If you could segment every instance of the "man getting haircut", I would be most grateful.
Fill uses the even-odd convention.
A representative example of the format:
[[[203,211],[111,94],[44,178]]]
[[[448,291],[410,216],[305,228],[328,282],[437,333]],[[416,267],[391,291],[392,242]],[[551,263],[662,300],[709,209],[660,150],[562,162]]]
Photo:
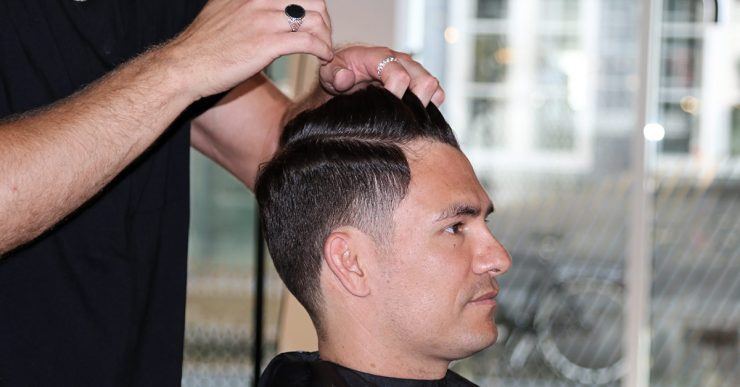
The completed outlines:
[[[495,277],[504,273],[512,263],[507,252],[491,233],[485,221],[494,209],[444,118],[432,103],[426,107],[409,91],[400,99],[385,90],[372,86],[353,94],[335,97],[318,108],[301,113],[284,127],[280,151],[263,167],[255,187],[268,247],[280,277],[309,313],[319,335],[319,352],[295,352],[278,355],[267,367],[259,384],[266,386],[341,385],[354,386],[471,386],[470,382],[448,369],[451,361],[465,358],[495,343],[497,334],[493,317],[499,288]]]

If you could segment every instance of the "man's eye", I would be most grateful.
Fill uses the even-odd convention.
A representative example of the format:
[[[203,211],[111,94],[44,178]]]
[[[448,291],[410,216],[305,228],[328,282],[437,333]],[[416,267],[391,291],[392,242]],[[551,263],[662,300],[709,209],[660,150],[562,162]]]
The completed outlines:
[[[445,228],[445,230],[444,231],[450,234],[457,234],[460,232],[463,225],[464,224],[460,222]]]

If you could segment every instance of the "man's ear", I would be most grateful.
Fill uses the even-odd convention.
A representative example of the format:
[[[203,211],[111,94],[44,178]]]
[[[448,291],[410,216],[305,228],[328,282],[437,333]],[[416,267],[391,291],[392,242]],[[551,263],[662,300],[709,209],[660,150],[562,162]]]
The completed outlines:
[[[370,253],[365,247],[361,240],[360,232],[356,229],[347,227],[333,231],[326,239],[324,245],[324,259],[329,269],[349,293],[359,297],[364,297],[370,294],[370,290],[367,272],[367,265],[365,261]]]

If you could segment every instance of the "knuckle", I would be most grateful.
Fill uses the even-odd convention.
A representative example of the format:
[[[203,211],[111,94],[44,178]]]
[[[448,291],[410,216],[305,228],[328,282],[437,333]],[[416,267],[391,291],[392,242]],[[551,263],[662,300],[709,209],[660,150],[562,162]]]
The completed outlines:
[[[445,93],[441,89],[437,91],[433,97],[438,104],[439,104],[443,103],[446,97]]]
[[[408,62],[411,61],[413,61],[413,59],[408,53],[402,52],[397,52],[395,56],[396,56],[397,59]]]
[[[308,21],[312,23],[319,23],[319,22],[323,23],[323,19],[319,12],[315,11],[307,11],[305,17],[305,18],[304,22]]]
[[[324,42],[315,36],[309,33],[305,33],[302,37],[302,40],[298,42],[299,45],[308,49],[315,54],[320,55],[325,55],[327,50],[326,45]]]
[[[303,32],[305,33],[296,34],[297,42],[297,44],[305,46],[311,46],[315,45],[315,40],[313,36],[309,33]]]
[[[310,29],[316,31],[328,31],[328,29],[324,22],[323,18],[319,13],[315,12],[310,12],[306,14],[303,22],[303,26],[305,26]]]
[[[439,86],[439,82],[438,79],[432,76],[427,76],[423,78],[423,79],[420,83],[421,87],[426,91],[430,92],[434,92]]]
[[[391,74],[390,78],[396,83],[400,85],[407,85],[410,83],[411,79],[410,75],[408,73],[404,72],[397,72],[393,74]]]
[[[367,46],[358,45],[352,47],[359,47],[364,50],[368,50],[368,51],[373,53],[373,54],[377,53],[379,59],[380,58],[385,58],[391,56],[395,56],[393,51],[386,47],[374,46]]]
[[[289,47],[290,52],[295,52],[302,47],[306,47],[312,44],[311,38],[308,33],[304,32],[294,32],[286,35],[285,44],[280,46],[285,46]]]

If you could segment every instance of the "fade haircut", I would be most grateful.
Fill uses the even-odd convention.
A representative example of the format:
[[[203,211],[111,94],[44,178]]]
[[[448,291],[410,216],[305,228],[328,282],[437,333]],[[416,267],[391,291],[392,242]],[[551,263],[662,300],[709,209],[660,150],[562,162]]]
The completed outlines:
[[[337,96],[315,109],[302,112],[286,125],[280,140],[280,149],[271,161],[262,167],[255,189],[265,237],[276,269],[286,286],[306,308],[316,326],[320,326],[320,312],[322,305],[320,274],[324,242],[332,231],[342,226],[352,226],[371,236],[381,249],[392,231],[392,213],[406,194],[411,179],[410,168],[402,147],[412,141],[421,139],[448,144],[459,149],[455,136],[438,109],[431,103],[425,108],[417,97],[408,90],[401,100],[385,89],[370,86],[353,94]]]

